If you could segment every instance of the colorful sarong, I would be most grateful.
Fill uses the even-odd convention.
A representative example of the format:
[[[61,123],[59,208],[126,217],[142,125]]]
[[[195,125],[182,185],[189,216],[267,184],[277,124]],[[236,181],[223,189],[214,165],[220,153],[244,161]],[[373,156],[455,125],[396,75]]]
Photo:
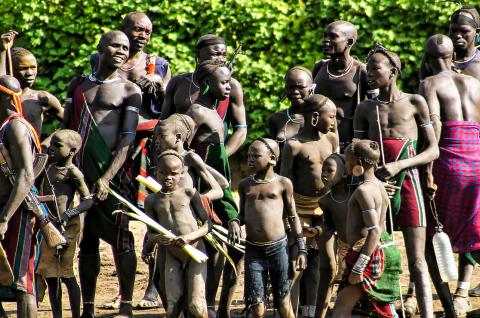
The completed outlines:
[[[475,122],[457,121],[442,122],[442,130],[439,144],[440,156],[434,163],[433,170],[434,180],[438,187],[435,197],[435,201],[440,222],[444,225],[444,230],[450,237],[454,252],[463,253],[480,250],[480,124]],[[429,233],[433,236],[436,223],[432,222]]]
[[[389,182],[394,181],[397,186],[402,187],[394,195],[391,201],[391,205],[393,217],[393,223],[396,228],[413,227],[426,227],[426,220],[425,207],[421,187],[419,174],[417,168],[409,168],[402,171],[395,176],[389,179]],[[407,139],[383,138],[383,145],[385,156],[385,162],[388,163],[410,158],[416,155],[416,141]]]
[[[148,178],[148,175],[150,166],[149,151],[151,144],[154,127],[158,124],[158,120],[150,120],[138,125],[136,131],[136,136],[134,144],[130,147],[129,154],[124,165],[124,169],[129,177],[129,178],[134,179],[138,175]],[[144,200],[150,193],[144,184],[135,181],[134,185],[137,189],[136,194],[136,198],[137,206],[143,209],[144,207]]]
[[[224,143],[215,144],[197,143],[192,143],[191,148],[203,159],[206,164],[215,169],[226,178],[230,183],[231,179],[231,173]],[[228,221],[237,217],[238,213],[238,209],[235,201],[233,197],[231,188],[230,186],[223,190],[224,195],[221,199],[212,201],[213,209],[217,214],[224,226],[228,225]],[[202,181],[201,181],[198,188],[200,193],[204,192],[205,190],[209,189],[209,185]]]
[[[13,273],[13,284],[10,286],[0,286],[0,301],[15,301],[16,299],[13,290],[21,291],[30,294],[35,295],[35,262],[37,255],[37,235],[39,227],[34,214],[25,209],[22,205],[13,215],[8,224],[8,228],[5,234],[5,238],[1,243],[6,253],[8,261]],[[0,203],[0,210],[5,205],[7,198]]]
[[[381,236],[381,242],[384,246],[380,245],[375,249],[368,264],[363,273],[363,281],[359,284],[365,296],[360,302],[361,310],[368,312],[370,317],[397,317],[393,303],[400,298],[400,292],[399,279],[402,271],[400,254],[395,245],[391,241],[390,235],[384,231]],[[344,271],[342,281],[339,290],[349,285],[348,280],[350,273],[358,258],[361,250],[356,251],[350,248],[345,258],[346,267]]]
[[[91,186],[101,177],[108,168],[113,159],[113,156],[103,138],[91,114],[80,84],[75,89],[70,117],[70,121],[67,128],[78,131],[81,136],[83,142],[79,153],[77,156],[78,161],[77,165],[84,174],[87,183]],[[121,213],[112,214],[113,211],[121,206],[120,202],[109,194],[106,200],[98,202],[87,212],[85,222],[85,230],[89,221],[98,223],[103,222],[105,226],[115,225],[123,230],[118,231],[117,244],[117,248],[131,247],[132,243],[132,236],[128,230],[128,217]],[[131,177],[122,167],[117,174],[111,181],[109,185],[113,190],[128,198],[131,202],[135,202],[135,195],[137,191]]]

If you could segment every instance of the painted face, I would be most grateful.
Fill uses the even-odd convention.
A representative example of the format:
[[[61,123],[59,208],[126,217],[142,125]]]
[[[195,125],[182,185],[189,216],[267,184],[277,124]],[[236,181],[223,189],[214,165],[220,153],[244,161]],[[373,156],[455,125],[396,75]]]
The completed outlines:
[[[129,53],[129,41],[127,37],[120,33],[116,33],[118,34],[113,34],[110,38],[105,41],[101,56],[102,63],[118,68],[125,63],[128,57]]]
[[[391,83],[393,78],[392,74],[393,70],[389,60],[384,54],[380,53],[374,53],[369,59],[367,65],[367,79],[368,85],[372,88],[380,88],[389,86]]]
[[[450,37],[454,45],[455,49],[465,50],[469,47],[474,44],[476,33],[475,29],[471,26],[467,24],[452,23],[450,26]]]
[[[267,168],[272,155],[267,147],[263,143],[258,141],[254,141],[250,146],[248,150],[248,164],[249,168],[256,172],[264,170]]]
[[[305,99],[309,96],[311,92],[312,82],[311,78],[303,71],[299,70],[295,70],[290,72],[285,79],[285,92],[287,97],[294,106],[300,106],[304,103],[304,99]]]
[[[60,138],[54,135],[52,138],[48,152],[51,162],[57,162],[67,158],[71,155],[72,150],[70,146],[70,145]]]
[[[347,49],[348,39],[345,33],[341,28],[341,26],[336,25],[330,26],[326,28],[323,34],[323,43],[322,45],[323,53],[327,55],[341,54]]]
[[[314,112],[313,115],[314,118],[318,118],[318,121],[315,127],[320,132],[324,134],[329,133],[327,132],[333,131],[336,120],[336,106],[330,101],[329,100],[323,108],[322,108],[320,112]]]
[[[227,99],[230,95],[231,88],[230,84],[231,76],[230,71],[225,67],[219,67],[209,78],[209,84],[211,93],[216,99],[223,100]]]
[[[164,192],[172,191],[175,190],[179,182],[183,175],[184,168],[180,159],[172,155],[167,155],[161,159],[157,168],[157,176],[158,180],[161,185]]]
[[[131,19],[130,23],[126,26],[124,31],[128,38],[130,43],[130,50],[133,52],[137,52],[143,50],[148,43],[151,37],[152,31],[152,24],[149,18],[145,16],[138,15],[134,15]]]
[[[222,64],[226,63],[227,59],[227,46],[224,44],[217,44],[209,46],[203,48],[199,51],[197,56],[198,62],[199,63],[206,60],[211,60],[215,62],[216,63]]]
[[[159,125],[155,131],[155,148],[158,154],[162,153],[163,151],[170,150],[175,150],[177,147],[177,138],[175,130],[173,127],[166,125]]]
[[[35,81],[37,74],[37,63],[35,58],[32,54],[28,54],[20,57],[17,61],[14,66],[14,77],[20,82],[22,89],[26,87],[31,88]]]

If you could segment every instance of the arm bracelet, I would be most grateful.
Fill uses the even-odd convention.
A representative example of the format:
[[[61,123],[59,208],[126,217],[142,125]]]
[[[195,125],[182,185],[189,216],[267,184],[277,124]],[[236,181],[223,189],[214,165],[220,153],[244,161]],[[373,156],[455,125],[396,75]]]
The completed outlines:
[[[298,234],[296,241],[298,249],[298,252],[301,253],[307,254],[307,250],[305,241],[303,235],[304,234],[300,234],[299,236]]]
[[[233,218],[235,219],[232,219],[228,221],[228,223],[229,227],[232,222],[237,222],[240,227],[241,223],[239,219],[237,218]]]
[[[355,264],[352,269],[352,273],[353,272],[360,275],[361,273],[362,275],[364,271],[368,264],[370,260],[370,256],[368,256],[364,254],[360,254]]]

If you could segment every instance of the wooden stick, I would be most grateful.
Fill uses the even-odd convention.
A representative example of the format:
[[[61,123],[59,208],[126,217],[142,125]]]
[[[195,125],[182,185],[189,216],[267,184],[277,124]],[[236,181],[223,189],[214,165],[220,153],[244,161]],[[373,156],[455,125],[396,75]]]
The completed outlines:
[[[383,138],[379,114],[378,103],[376,106],[377,123],[379,134],[379,144],[380,148],[382,165],[385,166],[385,159],[383,143]],[[396,245],[394,234],[393,217],[393,215],[391,207],[391,202],[389,198],[388,203],[388,213],[390,220],[390,224],[392,232],[391,234],[392,240],[392,242]],[[402,317],[406,317],[405,314],[405,310],[403,298],[402,294],[401,281],[399,277],[400,297],[401,307],[402,313]]]

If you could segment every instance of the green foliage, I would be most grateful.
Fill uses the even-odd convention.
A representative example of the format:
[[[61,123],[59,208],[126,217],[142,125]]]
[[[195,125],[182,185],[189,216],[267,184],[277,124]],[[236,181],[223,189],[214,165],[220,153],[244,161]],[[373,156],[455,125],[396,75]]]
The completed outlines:
[[[197,38],[206,33],[218,34],[225,38],[231,51],[242,42],[246,54],[237,57],[235,77],[243,84],[248,117],[250,139],[265,133],[267,117],[273,112],[287,107],[287,103],[280,105],[283,88],[283,77],[287,69],[295,65],[303,65],[310,69],[315,61],[324,57],[321,52],[322,32],[327,24],[338,19],[351,21],[358,27],[359,39],[353,50],[353,54],[362,59],[377,40],[399,54],[404,65],[401,85],[406,91],[415,92],[418,85],[417,75],[424,41],[431,34],[448,32],[448,17],[457,8],[454,3],[411,0],[322,0],[268,0],[192,0],[188,1],[156,0],[147,1],[137,0],[48,0],[19,0],[4,2],[0,9],[0,31],[14,29],[21,32],[16,44],[31,49],[39,61],[39,76],[36,87],[47,90],[63,98],[73,75],[89,71],[89,55],[93,53],[101,33],[119,27],[123,16],[128,12],[136,10],[147,12],[154,24],[154,34],[148,49],[169,59],[174,74],[193,71],[194,65],[194,46]]]

